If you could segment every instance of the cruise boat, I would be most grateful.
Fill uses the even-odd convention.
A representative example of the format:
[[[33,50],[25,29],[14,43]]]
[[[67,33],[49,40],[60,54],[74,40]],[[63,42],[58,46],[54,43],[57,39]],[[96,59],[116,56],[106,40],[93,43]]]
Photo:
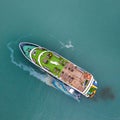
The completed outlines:
[[[97,89],[97,82],[94,78],[93,75],[88,72],[62,56],[53,51],[47,49],[36,44],[31,43],[27,42],[21,42],[20,44],[19,42],[19,47],[23,55],[31,62],[42,70],[50,75],[53,79],[50,81],[52,86],[60,90],[78,100],[79,100],[81,95],[83,95],[86,97],[92,98],[95,94]]]

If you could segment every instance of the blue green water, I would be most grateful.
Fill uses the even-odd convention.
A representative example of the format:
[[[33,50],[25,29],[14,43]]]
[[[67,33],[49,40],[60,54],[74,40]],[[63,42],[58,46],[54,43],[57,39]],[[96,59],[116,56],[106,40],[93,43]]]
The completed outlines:
[[[60,1],[52,0],[0,0],[0,120],[79,120],[120,120],[120,91],[119,93],[120,75],[120,0],[83,0],[58,0]],[[38,68],[33,65],[25,59],[19,50],[18,45],[20,41],[26,41],[35,43],[45,47],[58,53],[70,60],[81,67],[92,73],[99,84],[99,88],[95,97],[91,100],[84,97],[82,97],[80,102],[78,102],[63,93],[58,91],[42,82],[44,79],[48,79],[47,75],[40,72]]]

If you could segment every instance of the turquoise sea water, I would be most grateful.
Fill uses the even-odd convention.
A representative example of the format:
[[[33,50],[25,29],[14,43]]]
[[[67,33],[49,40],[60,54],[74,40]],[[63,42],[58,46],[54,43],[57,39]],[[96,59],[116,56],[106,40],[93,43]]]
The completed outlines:
[[[120,78],[120,31],[120,0],[90,0],[58,0],[60,1],[52,0],[5,0],[0,0],[0,120],[120,120],[120,94],[119,90]],[[45,47],[58,53],[70,60],[81,67],[92,73],[99,84],[99,88],[96,95],[93,99],[88,99],[82,96],[80,102],[78,102],[63,93],[58,91],[42,82],[41,81],[49,79],[47,74],[40,72],[38,68],[33,65],[25,59],[19,50],[18,45],[20,41],[26,41],[35,43]]]

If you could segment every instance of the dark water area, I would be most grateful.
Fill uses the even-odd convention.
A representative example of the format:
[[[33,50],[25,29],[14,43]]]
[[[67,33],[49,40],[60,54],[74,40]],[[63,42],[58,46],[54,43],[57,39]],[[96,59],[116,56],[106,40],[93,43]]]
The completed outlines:
[[[78,0],[63,0],[59,1],[51,0],[52,1],[46,0],[25,0],[17,1],[13,0],[9,1],[4,0],[0,0],[0,120],[76,120],[80,119],[85,120],[120,120],[120,112],[119,108],[120,104],[120,94],[119,90],[120,78],[119,79],[120,71],[120,6],[120,0],[104,0],[98,1],[94,0],[90,1],[88,0],[84,1]],[[83,68],[93,74],[95,78],[98,82],[98,90],[94,98],[90,99],[81,96],[81,102],[78,102],[61,92],[51,87],[47,82],[50,78],[47,74],[43,72],[38,68],[25,59],[18,48],[19,42],[23,41],[31,42],[47,48],[58,53],[71,61],[77,65]]]
[[[100,90],[97,94],[92,100],[96,101],[97,102],[100,100],[106,101],[109,100],[114,100],[116,96],[115,95],[115,94],[112,89],[112,87],[108,86],[105,87],[101,89]]]
[[[100,96],[101,94],[101,98],[105,100],[110,99],[112,100],[115,99],[115,96],[113,92],[112,93],[112,88],[108,87],[107,87],[102,90],[101,91]]]

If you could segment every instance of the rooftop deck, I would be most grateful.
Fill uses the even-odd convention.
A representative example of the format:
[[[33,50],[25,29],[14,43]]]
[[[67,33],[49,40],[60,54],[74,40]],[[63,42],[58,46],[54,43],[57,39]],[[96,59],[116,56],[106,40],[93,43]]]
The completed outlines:
[[[72,86],[82,92],[83,92],[89,83],[89,81],[90,81],[92,76],[90,75],[92,74],[86,73],[78,68],[78,67],[73,64],[74,63],[69,62],[69,64],[68,62],[61,73],[60,78],[66,83]]]
[[[31,50],[31,55],[32,59],[36,64],[40,66],[39,61],[38,63],[38,58],[41,53],[47,50],[40,48],[35,48],[32,52]]]
[[[63,68],[64,68],[68,61],[65,59],[63,59],[63,58],[56,55],[49,51],[40,49],[41,48],[37,48],[33,50],[31,54],[32,58],[32,59],[37,65],[41,66],[56,76],[59,77]]]
[[[33,61],[38,65],[42,67],[50,72],[54,75],[61,79],[61,81],[62,81],[67,84],[74,87],[75,88],[79,91],[83,92],[89,83],[89,82],[91,79],[92,75],[88,73],[86,73],[80,69],[72,63],[69,61],[65,59],[60,56],[58,56],[49,51],[43,49],[37,48],[33,50],[31,54],[32,58]]]

